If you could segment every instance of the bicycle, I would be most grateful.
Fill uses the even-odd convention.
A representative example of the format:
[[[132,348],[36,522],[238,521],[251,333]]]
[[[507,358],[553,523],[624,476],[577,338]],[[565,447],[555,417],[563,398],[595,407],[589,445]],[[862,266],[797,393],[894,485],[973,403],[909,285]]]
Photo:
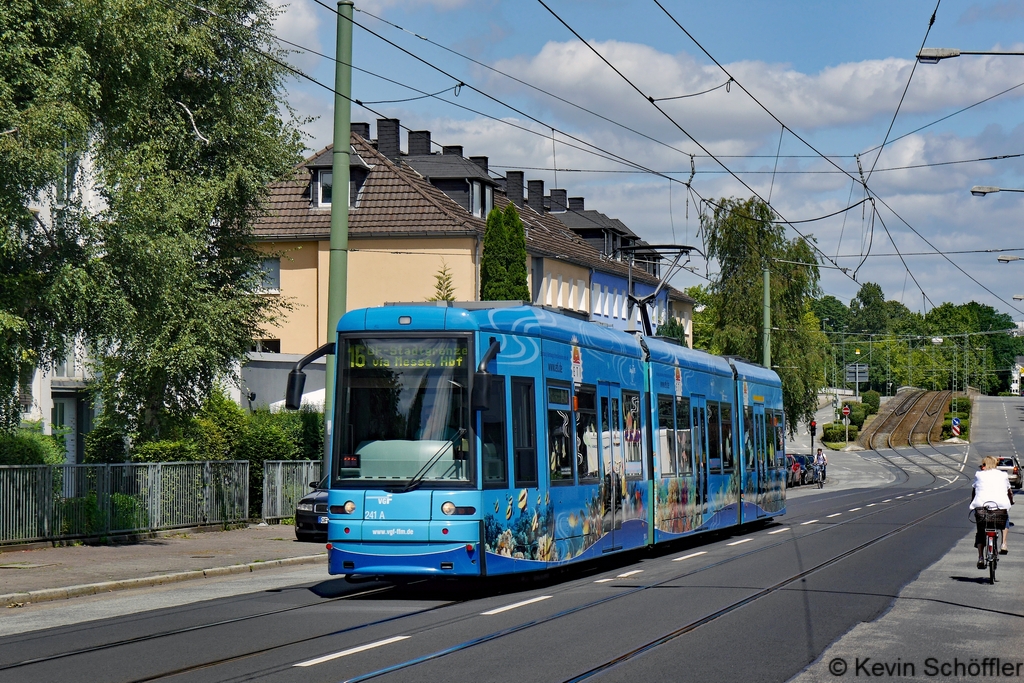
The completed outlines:
[[[823,468],[821,465],[814,465],[814,481],[816,482],[819,489],[823,488],[825,482]]]
[[[978,510],[983,511],[983,521],[985,525],[985,545],[982,558],[989,571],[990,584],[994,584],[999,552],[997,541],[1000,532],[997,525],[994,513],[999,511],[997,504],[991,501],[985,503],[983,507],[972,509],[969,514],[969,520],[974,514],[973,522],[977,523]]]

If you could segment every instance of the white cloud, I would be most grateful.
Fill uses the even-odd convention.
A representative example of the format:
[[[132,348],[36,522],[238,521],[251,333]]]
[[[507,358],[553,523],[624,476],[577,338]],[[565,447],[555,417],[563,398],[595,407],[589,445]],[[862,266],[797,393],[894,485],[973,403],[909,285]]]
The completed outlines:
[[[431,7],[443,11],[448,11],[460,8],[469,4],[469,0],[362,0],[359,4],[360,9],[364,9],[369,12],[377,14],[384,10],[393,8],[402,9],[416,9],[424,7]]]
[[[325,23],[333,25],[327,12],[316,6],[309,0],[270,0],[280,10],[274,25],[275,35],[298,45],[323,53],[322,44],[317,33]],[[297,52],[289,56],[289,62],[300,69],[309,70],[323,63],[322,58],[302,52]],[[284,49],[293,50],[292,46],[282,45]]]

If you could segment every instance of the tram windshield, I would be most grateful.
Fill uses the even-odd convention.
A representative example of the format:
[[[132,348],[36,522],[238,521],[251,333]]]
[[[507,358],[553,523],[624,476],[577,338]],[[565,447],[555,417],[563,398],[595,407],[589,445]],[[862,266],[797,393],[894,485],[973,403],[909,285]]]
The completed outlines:
[[[341,369],[338,393],[340,423],[336,428],[335,477],[348,484],[364,482],[368,485],[386,487],[443,481],[447,484],[472,482],[473,472],[468,458],[469,446],[468,348],[466,338],[352,338],[343,340],[343,349],[338,358]]]

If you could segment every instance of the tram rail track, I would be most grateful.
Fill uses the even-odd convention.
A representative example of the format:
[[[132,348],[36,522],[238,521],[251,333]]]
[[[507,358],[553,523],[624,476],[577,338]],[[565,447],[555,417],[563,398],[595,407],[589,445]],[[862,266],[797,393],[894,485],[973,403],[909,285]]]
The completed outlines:
[[[432,654],[394,667],[348,679],[346,683],[366,680],[488,642],[563,617],[605,604],[610,601],[674,581],[790,543],[852,523],[922,499],[922,496],[889,505],[837,522],[828,524],[794,538],[789,538],[735,555],[696,569],[677,574],[655,584],[640,587],[577,606],[542,619],[528,622]],[[0,667],[0,672],[47,662],[190,633],[288,612],[322,606],[326,603],[383,594],[395,587],[387,586],[311,604],[266,611],[250,615],[151,634],[16,662]],[[328,632],[274,644],[234,655],[136,679],[138,683],[161,680],[250,658],[271,651],[302,644],[387,623],[393,623],[427,613],[446,609],[467,601],[450,601],[429,608]],[[634,656],[682,635],[778,590],[812,572],[834,563],[885,538],[944,510],[946,506],[880,537],[797,575],[792,576],[754,595],[726,606],[712,614],[683,626],[638,649]],[[873,447],[873,452],[907,477],[903,484],[916,474]],[[931,476],[936,484],[940,478],[928,468],[916,463],[893,449],[902,460]],[[618,657],[614,663],[605,663],[571,680],[583,680],[620,662]],[[473,614],[444,620],[432,628],[448,625],[476,616]],[[915,448],[922,455],[943,469],[955,469],[934,459]],[[574,580],[556,595],[576,588]],[[938,493],[940,489],[935,487],[925,493]],[[796,524],[801,517],[795,517],[789,525]],[[945,485],[953,483],[944,478]],[[880,493],[879,502],[885,496]],[[905,419],[907,410],[900,418]]]

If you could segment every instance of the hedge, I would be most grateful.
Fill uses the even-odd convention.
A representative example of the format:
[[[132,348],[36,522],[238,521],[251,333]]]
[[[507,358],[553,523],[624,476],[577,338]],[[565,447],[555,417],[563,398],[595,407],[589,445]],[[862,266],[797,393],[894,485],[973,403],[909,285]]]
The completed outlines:
[[[880,405],[880,393],[873,390],[865,391],[861,396],[862,402],[868,409],[868,414],[874,414],[878,413]]]
[[[824,425],[822,429],[822,440],[826,442],[833,443],[842,442],[846,440],[846,426],[841,422],[835,422]],[[850,442],[855,441],[859,432],[859,428],[855,425],[851,424],[849,430],[849,438]]]
[[[56,465],[64,463],[66,456],[62,438],[58,436],[46,435],[36,429],[19,429],[12,433],[0,434],[0,465]]]

